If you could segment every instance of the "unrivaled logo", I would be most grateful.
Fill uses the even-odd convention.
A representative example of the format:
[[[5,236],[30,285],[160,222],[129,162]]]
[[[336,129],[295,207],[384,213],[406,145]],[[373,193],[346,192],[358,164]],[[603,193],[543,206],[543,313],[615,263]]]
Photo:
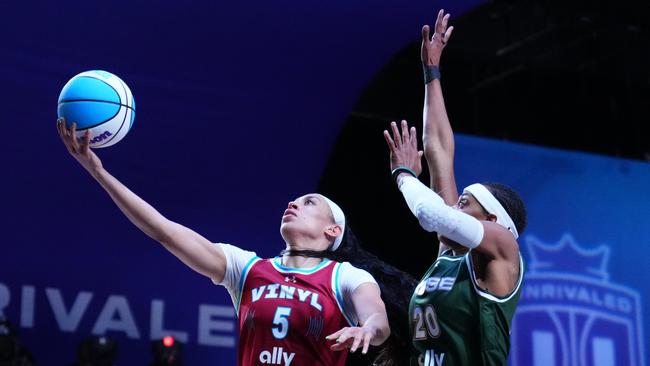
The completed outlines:
[[[510,359],[512,365],[549,366],[611,366],[620,365],[645,366],[640,293],[627,287],[610,282],[607,267],[610,251],[610,247],[604,245],[591,249],[580,247],[570,234],[565,234],[556,244],[548,244],[528,235],[525,241],[530,260],[522,294],[512,328],[511,338],[512,344]]]

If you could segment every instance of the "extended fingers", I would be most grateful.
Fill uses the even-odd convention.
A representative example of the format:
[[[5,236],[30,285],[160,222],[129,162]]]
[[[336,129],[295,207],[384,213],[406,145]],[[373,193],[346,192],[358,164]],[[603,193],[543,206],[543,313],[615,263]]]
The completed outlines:
[[[391,123],[391,127],[393,135],[393,139],[395,143],[395,146],[398,150],[401,146],[402,140],[402,137],[400,133],[396,123],[394,121],[392,122]]]
[[[413,125],[410,129],[410,142],[412,146],[416,151],[417,149],[417,138],[416,129]]]
[[[441,28],[443,20],[444,13],[444,9],[440,9],[437,15],[435,25],[435,32],[441,32]]]
[[[444,39],[445,43],[448,42],[448,41],[450,38],[454,28],[453,26],[450,26],[446,31],[444,35]]]
[[[346,328],[343,328],[339,330],[338,331],[327,336],[325,338],[328,340],[336,339],[338,337],[344,332]]]
[[[386,129],[385,131],[384,129],[383,134],[388,146],[391,153],[394,153],[396,148],[395,143],[390,134]]]
[[[424,25],[422,29],[422,38],[423,42],[429,42],[431,41],[430,34],[430,29],[428,25]]]
[[[409,143],[410,141],[410,135],[407,122],[406,120],[402,120],[401,123],[402,140],[402,144],[405,145]]]
[[[329,348],[333,350],[334,351],[339,351],[344,350],[351,347],[351,345],[354,340],[350,334],[349,332],[345,332],[337,338],[335,343]]]
[[[61,138],[64,139],[65,134],[64,133],[64,126],[65,122],[64,118],[58,118],[57,121],[57,130]]]
[[[366,354],[369,348],[371,339],[372,337],[371,333],[367,332],[365,332],[363,338],[363,346],[362,353],[365,354]]]
[[[453,29],[452,27],[447,28],[450,17],[449,13],[445,14],[442,8],[438,13],[438,14],[435,26],[435,32],[432,38],[435,38],[437,33],[440,38],[441,43],[444,45],[448,42],[450,36]]]
[[[336,340],[337,343],[343,345],[349,340],[351,341],[351,339],[354,335],[352,333],[349,329],[346,329]]]
[[[57,120],[57,130],[62,141],[69,152],[73,152],[71,143],[69,137],[70,132],[68,130],[65,125],[65,121],[62,117]]]
[[[444,33],[447,28],[448,21],[450,17],[450,15],[448,12],[447,15],[446,13],[442,19],[442,25],[440,31],[442,33]]]
[[[80,146],[81,152],[85,152],[84,153],[88,151],[90,142],[90,130],[86,130],[82,139],[81,145]]]
[[[79,144],[76,137],[76,126],[77,128],[76,122],[73,122],[70,129],[70,135],[69,137],[71,146],[75,151],[79,151]]]
[[[363,332],[357,332],[354,337],[354,340],[351,347],[350,348],[350,352],[355,352],[363,340]]]

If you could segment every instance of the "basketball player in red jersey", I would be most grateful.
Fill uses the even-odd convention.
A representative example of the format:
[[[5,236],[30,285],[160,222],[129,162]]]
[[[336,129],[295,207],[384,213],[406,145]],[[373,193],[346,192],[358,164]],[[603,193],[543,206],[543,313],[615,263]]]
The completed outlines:
[[[353,352],[360,348],[365,354],[370,345],[380,345],[388,338],[390,331],[385,306],[377,283],[369,273],[346,262],[341,263],[312,254],[339,250],[345,228],[345,218],[342,211],[334,202],[319,194],[308,194],[290,202],[281,219],[281,233],[286,243],[286,249],[281,256],[270,259],[259,258],[255,254],[227,244],[215,244],[188,228],[167,219],[106,171],[97,155],[89,148],[89,134],[79,142],[74,138],[76,125],[68,129],[60,119],[57,123],[58,132],[70,154],[95,178],[129,220],[146,234],[158,242],[192,269],[210,278],[215,283],[225,286],[230,294],[239,317],[240,340],[238,350],[238,364],[243,366],[256,365],[332,365],[341,366],[345,364],[348,349]]]

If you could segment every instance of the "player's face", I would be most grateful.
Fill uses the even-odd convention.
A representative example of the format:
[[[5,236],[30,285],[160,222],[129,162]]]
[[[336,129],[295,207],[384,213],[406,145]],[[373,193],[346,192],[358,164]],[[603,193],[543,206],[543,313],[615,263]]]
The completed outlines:
[[[463,192],[459,197],[457,202],[452,208],[456,209],[465,213],[479,220],[489,220],[488,213],[480,204],[474,197],[471,193],[467,192]],[[438,238],[444,243],[448,246],[452,248],[461,248],[462,246],[453,242],[446,238],[439,235]]]
[[[453,208],[463,212],[479,220],[487,220],[489,214],[480,204],[474,197],[471,193],[463,192],[459,197],[457,203],[453,207]]]
[[[334,225],[331,211],[326,201],[319,194],[307,194],[288,203],[287,207],[283,214],[281,221],[281,233],[285,240],[296,237],[318,239],[322,239],[326,230]],[[314,250],[325,250],[330,245],[326,242],[324,245],[322,240],[315,240],[313,241],[321,244],[317,246],[326,246],[322,248],[308,248]]]

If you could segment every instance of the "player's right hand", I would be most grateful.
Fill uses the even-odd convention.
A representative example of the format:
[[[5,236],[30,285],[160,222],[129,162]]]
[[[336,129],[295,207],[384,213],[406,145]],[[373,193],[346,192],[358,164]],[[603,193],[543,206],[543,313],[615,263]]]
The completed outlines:
[[[70,154],[88,171],[93,173],[103,168],[101,161],[93,151],[89,148],[90,140],[90,132],[87,130],[83,137],[78,140],[76,137],[76,123],[73,122],[69,130],[66,126],[65,119],[62,117],[57,120],[57,128],[59,135]]]
[[[418,150],[417,141],[417,135],[415,127],[408,127],[407,121],[401,120],[401,134],[396,122],[391,122],[392,137],[388,131],[384,130],[383,134],[390,152],[390,167],[391,171],[399,167],[406,167],[410,169],[419,176],[422,170],[422,161],[423,151]]]

